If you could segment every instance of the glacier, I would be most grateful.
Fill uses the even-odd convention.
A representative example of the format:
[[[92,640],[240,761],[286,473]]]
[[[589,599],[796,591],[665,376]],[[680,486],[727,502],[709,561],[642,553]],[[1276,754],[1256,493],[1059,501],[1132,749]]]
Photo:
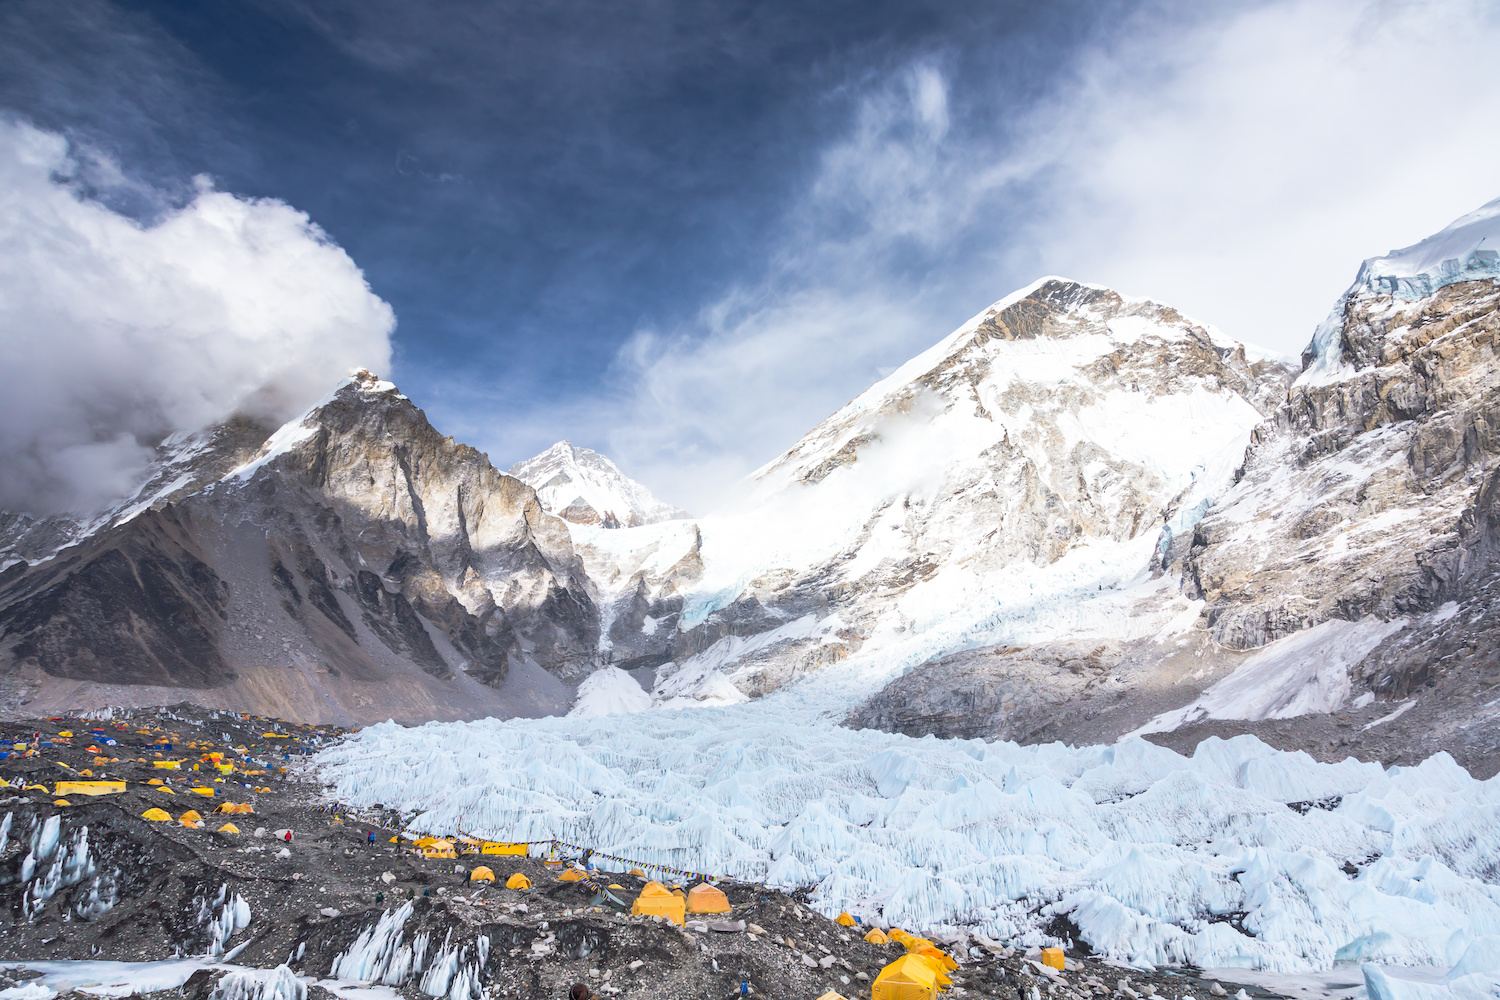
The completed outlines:
[[[869,921],[944,934],[967,931],[1026,945],[1048,942],[1048,925],[1064,915],[1096,953],[1139,967],[1173,963],[1299,973],[1354,961],[1452,966],[1478,940],[1500,932],[1500,778],[1477,781],[1443,753],[1409,769],[1355,761],[1321,764],[1303,752],[1279,752],[1249,736],[1204,741],[1189,758],[1132,736],[1112,746],[1078,747],[910,737],[835,725],[814,699],[786,692],[746,704],[576,718],[371,726],[315,759],[332,797],[358,808],[382,803],[402,809],[411,832],[583,845],[637,863],[813,890],[814,905],[829,916],[845,909]]]

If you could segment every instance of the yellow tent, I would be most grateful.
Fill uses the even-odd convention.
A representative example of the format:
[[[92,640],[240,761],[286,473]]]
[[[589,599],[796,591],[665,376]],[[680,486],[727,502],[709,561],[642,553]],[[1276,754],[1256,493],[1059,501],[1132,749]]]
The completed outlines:
[[[903,943],[910,935],[899,927],[894,927],[886,932],[889,940],[899,943]]]
[[[877,945],[886,945],[891,943],[889,938],[878,928],[873,928],[864,938],[865,942]]]
[[[237,834],[241,832],[237,826],[231,822],[227,822],[219,828],[217,832]]]
[[[928,964],[915,955],[905,955],[881,969],[872,985],[871,1000],[934,1000],[938,991],[937,976]]]
[[[425,848],[438,842],[441,838],[430,836],[425,836],[417,839],[414,843],[418,849]]]
[[[154,767],[158,769],[163,769],[178,770],[182,761],[180,760],[158,760],[152,762]]]
[[[518,872],[509,877],[506,883],[506,888],[516,890],[527,890],[532,888],[532,884],[528,877],[522,873]]]
[[[197,828],[201,825],[202,818],[199,813],[193,810],[188,810],[179,817],[179,821],[181,825]]]
[[[848,912],[843,912],[836,918],[835,922],[841,926],[847,927],[851,927],[855,926],[856,922],[852,916]]]
[[[817,998],[817,1000],[846,1000],[848,999],[834,991],[830,991]]]
[[[97,781],[60,781],[56,783],[54,794],[61,795],[74,794],[92,796],[104,795],[125,792],[127,783],[123,780],[99,780]]]
[[[486,866],[477,866],[470,874],[469,882],[482,881],[493,883],[496,879],[492,869]]]
[[[57,735],[63,738],[73,738],[73,733],[69,731],[60,731]]]
[[[938,974],[940,979],[940,985],[947,985],[941,981],[945,978],[946,972],[957,969],[958,965],[949,955],[934,948],[924,948],[912,954],[929,962]]]
[[[640,877],[646,877],[645,871],[639,868],[633,868],[627,873],[633,876]]]
[[[215,789],[201,786],[190,789],[192,792],[203,796],[212,797],[215,795]]]
[[[687,911],[694,913],[728,913],[731,908],[726,895],[721,890],[705,882],[693,887],[687,895]]]
[[[150,821],[157,822],[170,821],[172,817],[162,809],[153,807],[142,813],[142,817]]]
[[[924,949],[914,953],[910,953],[908,957],[916,959],[926,964],[932,970],[939,990],[945,989],[952,983],[947,974],[947,969],[956,968],[956,964],[944,954],[933,949]]]
[[[1062,972],[1065,968],[1065,960],[1062,948],[1044,948],[1041,952],[1041,963]]]
[[[457,857],[451,842],[446,840],[437,840],[422,848],[422,853],[425,858],[434,859],[453,859]]]
[[[671,893],[658,882],[648,882],[632,905],[632,914],[662,916],[680,925],[685,923],[686,902],[684,897]]]
[[[253,814],[254,810],[253,805],[246,803],[236,803],[224,802],[216,807],[215,812],[230,814]]]
[[[583,873],[575,868],[568,868],[559,875],[557,880],[561,882],[573,882],[582,881],[585,877]]]
[[[55,799],[53,802],[54,805],[64,806],[71,805],[69,801],[65,799]]]

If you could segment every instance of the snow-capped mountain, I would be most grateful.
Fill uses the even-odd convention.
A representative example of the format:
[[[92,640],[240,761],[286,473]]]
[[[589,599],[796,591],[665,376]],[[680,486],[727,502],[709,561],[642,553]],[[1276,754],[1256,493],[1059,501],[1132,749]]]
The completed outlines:
[[[363,373],[302,418],[274,431],[239,422],[163,445],[157,473],[129,502],[92,520],[0,520],[0,652],[12,662],[10,694],[48,705],[175,700],[187,691],[204,702],[314,718],[437,717],[729,704],[781,692],[849,724],[911,733],[1093,742],[1140,730],[1190,746],[1208,732],[1252,731],[1331,755],[1358,742],[1406,755],[1448,746],[1467,763],[1500,756],[1493,728],[1497,573],[1500,287],[1492,245],[1500,236],[1500,201],[1413,247],[1367,261],[1295,369],[1158,303],[1063,278],[1046,278],[999,301],[840,409],[745,482],[731,507],[696,520],[663,505],[601,455],[563,443],[501,475],[476,452],[440,436],[396,387]]]
[[[514,464],[508,473],[535,489],[544,509],[572,523],[610,528],[638,526],[688,517],[686,512],[661,502],[643,486],[623,474],[610,459],[590,449],[576,447],[564,439],[533,458]]]
[[[576,544],[600,593],[607,655],[620,665],[658,665],[657,697],[723,701],[764,694],[813,669],[859,652],[874,677],[957,650],[999,643],[1093,642],[1102,621],[1121,616],[1122,587],[1149,571],[1158,552],[1190,529],[1217,496],[1231,485],[1252,431],[1281,400],[1293,370],[1163,306],[1094,286],[1049,277],[1002,300],[846,405],[749,480],[739,508],[716,516],[612,534],[574,530]],[[1156,629],[1191,609],[1186,596],[1152,591]]]
[[[31,543],[32,559],[13,558],[0,581],[0,613],[8,698],[35,712],[49,708],[168,703],[183,699],[282,717],[343,720],[456,718],[565,710],[576,682],[594,666],[597,617],[564,523],[543,512],[530,487],[493,469],[481,453],[438,434],[396,386],[361,371],[302,417],[270,433],[247,426],[213,430],[193,447],[169,449],[169,459],[137,497],[89,525],[71,524],[59,550]],[[36,523],[16,520],[6,542],[13,553],[38,536]]]

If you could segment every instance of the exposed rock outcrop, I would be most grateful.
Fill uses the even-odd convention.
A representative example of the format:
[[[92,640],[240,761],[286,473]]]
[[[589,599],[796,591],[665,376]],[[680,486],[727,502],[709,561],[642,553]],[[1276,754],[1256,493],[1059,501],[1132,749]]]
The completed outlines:
[[[24,696],[34,704],[93,702],[123,704],[160,702],[165,688],[189,688],[202,703],[293,717],[346,720],[453,718],[556,710],[596,662],[597,615],[565,525],[543,511],[530,487],[495,470],[481,453],[437,433],[414,405],[391,385],[362,372],[315,410],[270,435],[247,461],[226,471],[221,461],[205,460],[170,497],[102,519],[105,525],[46,559],[13,563],[0,579],[0,628]]]

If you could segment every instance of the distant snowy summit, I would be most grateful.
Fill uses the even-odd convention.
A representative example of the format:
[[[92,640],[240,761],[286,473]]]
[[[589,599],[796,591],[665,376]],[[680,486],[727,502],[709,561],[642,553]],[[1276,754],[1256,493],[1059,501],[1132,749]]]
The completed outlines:
[[[508,473],[535,489],[540,503],[550,513],[576,524],[598,525],[608,528],[633,527],[689,517],[686,512],[660,501],[643,486],[628,477],[608,458],[590,449],[577,447],[564,439],[533,458],[516,463]]]

